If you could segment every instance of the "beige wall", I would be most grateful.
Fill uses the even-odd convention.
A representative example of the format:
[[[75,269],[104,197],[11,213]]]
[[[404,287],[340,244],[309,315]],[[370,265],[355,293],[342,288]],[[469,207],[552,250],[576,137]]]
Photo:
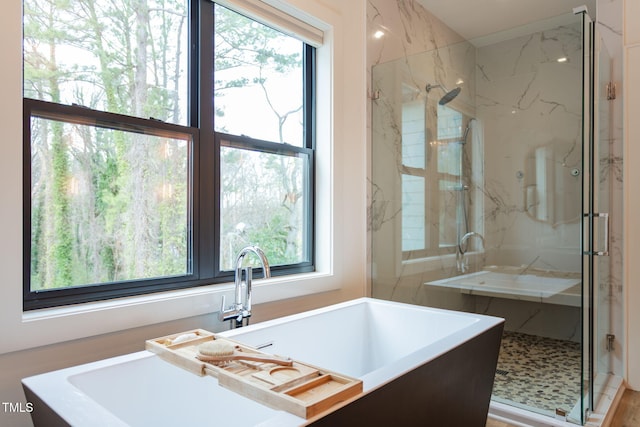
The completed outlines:
[[[49,312],[40,320],[23,317],[21,300],[22,278],[22,106],[21,0],[5,0],[0,18],[0,56],[4,64],[0,69],[0,121],[3,137],[0,143],[0,191],[0,370],[0,402],[25,402],[19,379],[36,374],[140,350],[145,339],[198,327],[216,331],[225,328],[216,319],[221,293],[231,294],[231,285],[204,288],[190,294],[162,294],[153,304],[143,298],[118,301],[111,306],[89,305],[76,312]],[[323,120],[318,143],[322,145],[324,159],[319,167],[322,216],[318,221],[323,229],[318,245],[321,256],[321,273],[256,285],[253,323],[365,295],[366,211],[365,153],[366,135],[365,0],[268,0],[294,13],[301,11],[327,32],[328,45],[319,53],[325,66],[319,73],[319,84],[323,85],[323,96],[318,107]],[[7,414],[0,405],[0,425],[27,426],[31,424],[28,414]]]
[[[640,102],[640,0],[625,0],[624,11],[624,72],[623,85],[624,107],[624,150],[625,166],[624,171],[625,193],[625,215],[624,219],[625,233],[625,241],[624,256],[625,260],[624,281],[626,292],[626,339],[627,343],[626,378],[630,387],[636,390],[640,390],[640,291],[639,283],[640,273],[640,266],[638,262],[640,254],[640,200],[638,188],[640,181],[640,169],[636,163],[640,156]]]

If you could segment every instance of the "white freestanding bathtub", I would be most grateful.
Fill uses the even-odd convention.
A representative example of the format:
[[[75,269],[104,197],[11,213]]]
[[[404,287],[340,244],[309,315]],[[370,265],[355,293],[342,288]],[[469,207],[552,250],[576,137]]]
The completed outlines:
[[[459,425],[484,427],[486,420],[504,319],[363,298],[224,332],[219,334],[272,353],[283,355],[363,380],[363,395],[316,419],[306,420],[259,404],[218,386],[215,378],[197,376],[162,360],[152,353],[144,351],[23,379],[23,385],[28,400],[34,404],[33,419],[35,425],[112,426],[130,425],[134,426],[215,425],[251,426],[344,425],[424,425],[427,421],[433,425]]]
[[[354,377],[362,378],[364,391],[368,390],[444,353],[486,330],[488,326],[500,323],[502,319],[472,314],[443,310],[366,298],[362,298],[344,303],[221,333],[222,335],[274,354],[284,355]]]

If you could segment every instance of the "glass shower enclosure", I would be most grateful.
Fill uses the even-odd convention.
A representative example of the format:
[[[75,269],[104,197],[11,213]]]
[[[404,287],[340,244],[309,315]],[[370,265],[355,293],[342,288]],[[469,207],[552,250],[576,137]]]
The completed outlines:
[[[606,355],[599,355],[594,346],[606,329],[606,306],[598,309],[596,281],[607,276],[604,244],[607,232],[606,199],[598,169],[600,150],[593,132],[606,133],[606,120],[593,124],[598,93],[594,88],[593,26],[586,12],[559,16],[516,31],[461,42],[373,67],[371,202],[372,295],[377,298],[504,317],[506,321],[493,394],[493,401],[583,425],[589,410],[594,407],[593,379],[598,371],[606,371]]]

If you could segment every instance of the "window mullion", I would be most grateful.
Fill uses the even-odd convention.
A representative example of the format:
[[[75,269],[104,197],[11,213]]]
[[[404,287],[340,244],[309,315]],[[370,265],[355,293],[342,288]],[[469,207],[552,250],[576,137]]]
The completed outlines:
[[[197,46],[196,58],[198,63],[191,65],[198,70],[197,77],[193,77],[191,97],[196,100],[192,105],[195,109],[192,113],[198,123],[201,138],[198,156],[199,164],[198,173],[199,190],[195,197],[200,202],[199,216],[196,226],[199,239],[198,254],[200,279],[214,278],[217,257],[216,244],[216,224],[219,224],[219,210],[215,207],[219,206],[219,150],[214,139],[214,73],[212,64],[214,60],[214,4],[208,1],[195,1],[199,3],[198,14],[198,19],[193,19],[196,32],[193,45]]]
[[[315,48],[309,45],[305,45],[304,52],[303,66],[304,80],[303,100],[305,109],[304,120],[304,129],[305,133],[304,138],[306,148],[315,149],[316,121],[316,108],[315,104],[316,94],[315,90],[316,72],[316,63]]]

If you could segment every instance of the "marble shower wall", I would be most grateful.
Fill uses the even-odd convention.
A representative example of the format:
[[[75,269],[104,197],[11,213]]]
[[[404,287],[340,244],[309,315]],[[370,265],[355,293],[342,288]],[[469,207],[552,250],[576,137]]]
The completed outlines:
[[[487,184],[484,196],[476,195],[475,205],[490,247],[484,259],[478,259],[474,266],[484,263],[518,265],[532,263],[537,268],[579,270],[579,260],[571,253],[577,249],[573,240],[578,228],[575,223],[559,219],[549,223],[543,219],[545,210],[527,210],[527,193],[529,204],[539,203],[529,188],[535,181],[529,173],[537,148],[550,141],[547,130],[564,119],[573,124],[577,119],[578,107],[556,96],[575,85],[566,72],[579,63],[571,59],[563,65],[555,62],[557,52],[572,52],[574,30],[569,24],[551,32],[509,41],[512,50],[508,55],[491,58],[493,46],[478,46],[475,53],[466,50],[463,58],[485,64],[473,70],[447,61],[458,57],[447,46],[464,46],[462,38],[413,0],[368,0],[368,69],[394,68],[392,80],[408,82],[405,86],[419,90],[427,77],[451,87],[460,69],[473,76],[477,98],[466,87],[462,94],[469,98],[457,100],[469,112],[490,121],[502,113],[507,123],[496,129],[484,125],[484,143],[496,138],[502,142],[487,148],[484,167],[475,167],[474,174],[486,177]],[[547,308],[553,313],[544,313],[539,303],[523,308],[504,300],[463,296],[449,292],[426,291],[422,283],[432,279],[454,275],[453,260],[442,257],[428,265],[402,262],[397,252],[399,223],[399,195],[393,195],[398,181],[398,153],[393,144],[398,142],[399,129],[397,102],[390,99],[391,84],[369,73],[368,96],[380,95],[377,100],[367,103],[370,114],[383,114],[368,122],[369,137],[384,139],[386,147],[382,153],[367,152],[369,166],[373,164],[371,157],[386,158],[386,168],[380,172],[377,165],[368,171],[369,189],[369,237],[372,249],[368,256],[370,265],[372,294],[377,297],[446,308],[491,312],[492,307],[514,312],[509,326],[516,331],[524,323],[529,334],[544,329],[556,329],[558,338],[577,337],[574,319],[578,318],[560,306]],[[600,164],[606,172],[600,186],[608,189],[611,208],[611,255],[608,260],[610,276],[600,281],[598,337],[595,348],[602,347],[605,333],[617,335],[613,352],[599,356],[600,370],[623,374],[622,356],[624,349],[622,263],[622,96],[611,103],[610,128],[603,137],[609,141],[611,155]],[[622,80],[622,0],[597,0],[598,27],[611,57],[611,79],[619,84]],[[571,149],[578,136],[577,131],[559,131],[562,149],[551,152],[538,151],[537,159],[554,159],[567,155],[565,165],[576,162]],[[536,132],[526,129],[526,115],[535,111],[549,123]],[[545,74],[556,76],[563,81],[552,89],[537,92],[538,78]],[[425,54],[435,67],[432,73],[414,68],[418,54]],[[491,87],[497,83],[488,79],[499,79],[513,87],[516,97],[509,100],[504,90]],[[537,55],[538,65],[534,65],[531,59],[519,58],[520,49]],[[563,188],[571,188],[572,178],[566,177]],[[382,111],[374,112],[383,102],[388,104]],[[384,31],[384,37],[373,37],[376,31]],[[564,214],[571,214],[570,206],[564,206]],[[374,93],[375,84],[381,85],[379,94]],[[513,131],[511,138],[502,134],[507,130]],[[525,242],[534,242],[527,249]],[[500,108],[495,102],[505,104]]]
[[[610,81],[617,86],[617,98],[608,103],[609,117],[606,118],[608,126],[600,126],[600,138],[609,146],[608,155],[600,164],[602,179],[599,186],[608,189],[611,225],[610,242],[610,256],[600,262],[608,262],[609,277],[603,277],[598,286],[599,297],[597,307],[598,327],[596,345],[599,355],[597,368],[601,371],[609,371],[620,375],[624,373],[623,355],[625,351],[623,315],[624,310],[623,269],[623,164],[623,116],[622,105],[624,88],[621,87],[623,68],[623,0],[597,0],[596,26],[602,41],[602,45],[610,57]],[[612,352],[606,351],[606,334],[614,334],[616,339]]]
[[[368,54],[372,68],[370,92],[372,103],[370,130],[375,142],[370,153],[374,166],[369,172],[371,187],[369,217],[369,235],[371,242],[372,294],[376,297],[433,306],[470,310],[472,301],[450,292],[425,292],[423,282],[449,276],[455,263],[455,256],[436,257],[430,265],[402,261],[402,233],[400,229],[402,214],[402,193],[401,184],[403,167],[402,138],[403,104],[413,104],[424,122],[431,123],[436,116],[437,101],[445,93],[435,88],[428,96],[425,89],[428,83],[445,85],[449,90],[461,84],[464,90],[450,104],[470,117],[475,116],[475,48],[414,1],[397,1],[371,0],[368,4],[369,33],[384,31],[384,37],[370,39]],[[424,141],[432,141],[436,136],[423,130],[422,135],[417,135]],[[455,216],[455,204],[448,203],[447,216]],[[421,160],[423,167],[434,162],[428,155]]]
[[[465,40],[436,17],[430,13],[414,0],[369,0],[367,6],[367,16],[369,41],[367,55],[369,67],[394,60],[411,56],[417,53],[432,51],[440,47],[451,45]],[[385,35],[378,38],[373,35],[378,31],[382,31]]]
[[[540,31],[477,47],[477,115],[484,128],[484,227],[488,264],[555,271],[580,273],[582,261],[581,248],[582,179],[582,25],[580,16],[570,14],[539,23]],[[477,297],[475,308],[477,312],[505,317],[507,330],[565,340],[581,341],[581,308],[483,297]]]
[[[477,48],[477,117],[483,124],[485,174],[484,179],[485,205],[483,220],[488,264],[520,266],[567,272],[581,272],[580,229],[582,194],[582,37],[581,24],[577,16],[569,15],[565,24],[557,28],[555,22],[551,28]]]

